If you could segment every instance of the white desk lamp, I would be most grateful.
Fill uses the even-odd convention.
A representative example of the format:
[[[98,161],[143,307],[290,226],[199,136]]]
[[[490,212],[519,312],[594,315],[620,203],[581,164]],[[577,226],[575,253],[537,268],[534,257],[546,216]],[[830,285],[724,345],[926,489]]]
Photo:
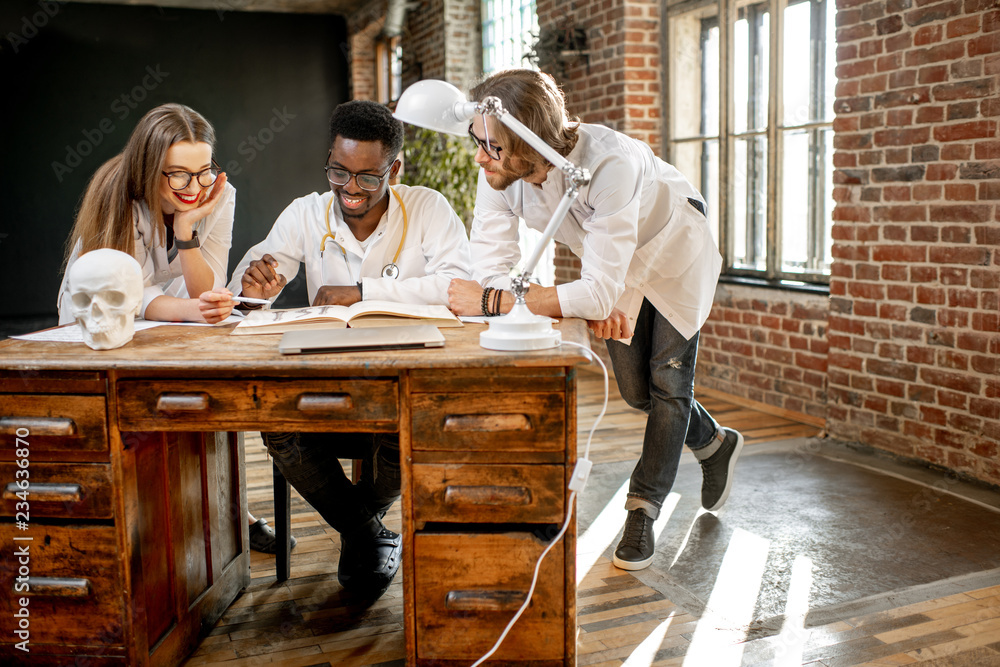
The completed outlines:
[[[500,99],[488,96],[481,102],[469,102],[458,88],[442,80],[422,80],[408,87],[399,98],[394,115],[399,120],[421,127],[455,135],[466,136],[472,118],[477,114],[487,115],[495,117],[563,173],[566,181],[566,191],[552,215],[539,241],[519,275],[511,277],[511,290],[515,297],[515,304],[509,313],[490,320],[489,329],[480,334],[480,343],[483,348],[498,350],[531,350],[555,347],[561,344],[561,333],[551,328],[552,318],[532,314],[526,305],[525,296],[529,288],[531,275],[546,246],[563,220],[573,201],[577,198],[580,187],[589,183],[590,175],[588,171],[575,165],[562,156],[503,108]]]

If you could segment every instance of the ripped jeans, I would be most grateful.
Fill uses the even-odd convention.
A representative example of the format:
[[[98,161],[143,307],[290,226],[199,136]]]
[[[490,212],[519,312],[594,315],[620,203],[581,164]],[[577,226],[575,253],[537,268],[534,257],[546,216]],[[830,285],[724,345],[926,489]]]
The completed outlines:
[[[632,472],[626,510],[643,509],[654,518],[658,517],[661,507],[673,484],[684,444],[694,451],[709,445],[719,428],[718,423],[694,397],[694,381],[699,334],[687,340],[644,298],[636,323],[636,329],[630,346],[610,339],[606,343],[621,395],[630,406],[648,414],[641,456]]]
[[[383,515],[399,497],[401,484],[398,434],[344,433],[303,433],[293,432],[271,433],[261,432],[262,438],[275,464],[287,480],[298,492],[334,529],[343,534],[361,526],[377,514]],[[357,485],[351,482],[339,461],[340,458],[362,458],[361,475]]]

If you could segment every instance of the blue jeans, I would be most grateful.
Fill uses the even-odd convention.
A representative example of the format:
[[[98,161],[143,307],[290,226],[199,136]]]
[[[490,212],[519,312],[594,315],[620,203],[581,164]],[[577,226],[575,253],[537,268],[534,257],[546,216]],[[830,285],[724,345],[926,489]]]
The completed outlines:
[[[400,461],[398,434],[263,432],[262,438],[275,464],[285,478],[314,509],[335,529],[342,534],[358,528],[377,514],[384,514],[400,494]],[[339,461],[340,458],[362,458],[361,475],[357,484],[351,483]]]
[[[621,395],[630,406],[643,411],[648,415],[641,455],[631,476],[626,510],[643,509],[654,518],[658,517],[660,509],[674,482],[683,445],[695,451],[709,445],[720,427],[703,406],[694,399],[694,381],[699,334],[687,341],[647,300],[643,300],[630,346],[610,339],[606,342]]]

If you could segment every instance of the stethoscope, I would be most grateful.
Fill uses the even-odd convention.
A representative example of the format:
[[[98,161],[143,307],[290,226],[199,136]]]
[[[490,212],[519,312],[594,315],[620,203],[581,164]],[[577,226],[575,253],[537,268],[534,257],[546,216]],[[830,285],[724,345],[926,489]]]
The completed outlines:
[[[399,274],[397,263],[399,257],[406,238],[408,223],[408,216],[402,199],[395,190],[390,187],[389,189],[399,204],[403,218],[403,234],[392,261],[384,266],[381,272],[381,276],[385,278],[395,279]],[[332,233],[330,225],[330,211],[336,198],[334,194],[327,207],[325,219],[327,232],[321,239],[321,258],[327,239],[335,243],[341,251],[345,261],[348,265],[348,270],[350,273],[350,266],[348,262],[346,251],[336,240],[336,236]]]

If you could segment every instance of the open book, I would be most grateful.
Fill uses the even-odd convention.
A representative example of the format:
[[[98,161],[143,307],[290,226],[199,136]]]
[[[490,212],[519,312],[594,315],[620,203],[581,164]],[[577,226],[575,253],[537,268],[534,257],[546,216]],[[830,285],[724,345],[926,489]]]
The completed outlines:
[[[439,327],[462,327],[462,323],[446,306],[411,304],[372,300],[358,302],[350,306],[333,305],[274,310],[252,310],[231,333],[235,335],[258,334],[276,334],[292,331],[346,327],[358,328],[401,325],[406,324],[429,324]]]

